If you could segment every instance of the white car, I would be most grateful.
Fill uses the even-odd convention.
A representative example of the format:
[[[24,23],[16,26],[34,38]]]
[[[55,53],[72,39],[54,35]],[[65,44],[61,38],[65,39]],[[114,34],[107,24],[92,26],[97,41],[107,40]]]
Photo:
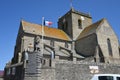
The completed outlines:
[[[120,80],[120,74],[95,74],[92,78],[91,80]]]

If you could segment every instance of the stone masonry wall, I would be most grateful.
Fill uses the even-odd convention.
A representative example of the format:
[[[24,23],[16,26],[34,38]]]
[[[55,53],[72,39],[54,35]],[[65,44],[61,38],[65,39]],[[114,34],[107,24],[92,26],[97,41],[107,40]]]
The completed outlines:
[[[91,73],[92,71],[92,69],[90,69],[90,66],[94,66],[98,67],[98,71],[97,74],[106,74],[104,73],[108,74],[106,73],[113,74],[120,74],[120,65],[111,64],[107,64],[93,63],[79,63],[75,64],[71,62],[66,62],[68,63],[57,63],[55,69],[55,75],[56,79],[54,80],[90,80],[94,74],[95,73]]]
[[[30,68],[28,72],[26,69],[26,72],[24,80],[90,80],[94,74],[120,74],[120,65],[116,64],[109,64],[99,63],[89,62],[85,61],[87,62],[79,61],[75,62],[73,61],[57,60],[52,60],[52,67],[44,67],[40,68],[40,66],[38,69],[38,66],[32,65],[30,66],[29,64],[30,67],[34,67],[35,69]],[[90,67],[94,67],[93,69]],[[37,62],[32,62],[35,63]],[[96,67],[98,68],[95,68]]]
[[[72,23],[73,29],[72,27],[73,31],[73,40],[76,40],[77,38],[84,29],[85,28],[90,25],[92,24],[92,19],[81,15],[80,14],[72,13]],[[78,24],[78,20],[81,20],[81,17],[85,19],[83,20],[82,21],[81,26],[82,24],[82,29],[79,28]]]

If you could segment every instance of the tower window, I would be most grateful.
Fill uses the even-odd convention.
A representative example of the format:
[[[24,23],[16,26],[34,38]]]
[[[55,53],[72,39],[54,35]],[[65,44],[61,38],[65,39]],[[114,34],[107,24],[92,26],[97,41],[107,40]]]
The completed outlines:
[[[111,43],[110,39],[108,37],[107,41],[109,54],[111,57],[113,56]]]
[[[68,22],[66,20],[63,24],[63,29],[65,32],[68,28]]]
[[[79,19],[78,22],[78,28],[81,29],[82,29],[82,20]]]

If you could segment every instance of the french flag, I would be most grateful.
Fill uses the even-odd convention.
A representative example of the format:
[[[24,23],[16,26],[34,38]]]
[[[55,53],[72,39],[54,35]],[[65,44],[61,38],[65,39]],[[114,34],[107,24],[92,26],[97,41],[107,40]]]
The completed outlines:
[[[44,24],[44,25],[48,26],[52,25],[52,22],[50,21],[46,21],[45,19]]]

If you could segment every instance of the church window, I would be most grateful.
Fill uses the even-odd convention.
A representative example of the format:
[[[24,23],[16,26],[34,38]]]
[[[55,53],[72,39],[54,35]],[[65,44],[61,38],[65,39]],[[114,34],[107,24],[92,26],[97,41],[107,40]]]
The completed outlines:
[[[82,29],[82,20],[79,19],[78,22],[78,28],[81,29]]]
[[[110,39],[108,37],[107,41],[109,54],[111,57],[113,56],[111,43]]]
[[[62,24],[62,30],[64,30],[64,24]]]
[[[66,20],[65,25],[65,30],[69,29],[68,28],[68,22]]]
[[[63,29],[65,32],[68,28],[68,23],[69,22],[65,21],[63,27],[64,27]]]

